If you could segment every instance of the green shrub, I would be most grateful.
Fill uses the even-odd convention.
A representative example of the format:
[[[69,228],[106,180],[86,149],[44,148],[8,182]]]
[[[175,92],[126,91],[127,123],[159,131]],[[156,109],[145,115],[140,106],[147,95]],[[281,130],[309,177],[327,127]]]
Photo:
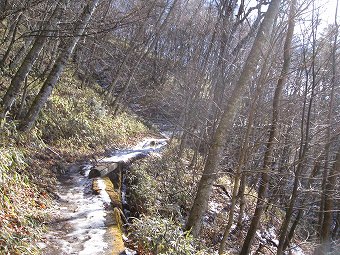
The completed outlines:
[[[187,166],[189,161],[178,159],[175,146],[169,144],[169,147],[164,150],[161,155],[151,156],[146,159],[147,160],[135,162],[128,175],[129,195],[130,204],[136,205],[136,210],[142,213],[149,213],[156,212],[164,216],[170,217],[174,217],[181,221],[184,213],[188,211],[194,198],[196,187],[198,180],[197,169],[193,169]]]
[[[139,170],[137,171],[133,171],[133,175],[128,175],[129,181],[128,179],[129,184],[131,203],[136,207],[138,211],[143,212],[147,207],[150,211],[157,203],[158,193],[154,191],[156,191],[158,187],[158,183],[157,183],[156,179],[147,172],[146,165],[142,163],[136,163],[133,169]]]
[[[133,233],[136,239],[142,244],[144,248],[155,254],[164,255],[182,255],[205,254],[210,254],[203,250],[200,250],[197,244],[195,244],[193,237],[189,233],[183,232],[180,226],[176,225],[176,223],[170,219],[163,218],[159,216],[145,216],[140,219],[134,220],[132,226]]]

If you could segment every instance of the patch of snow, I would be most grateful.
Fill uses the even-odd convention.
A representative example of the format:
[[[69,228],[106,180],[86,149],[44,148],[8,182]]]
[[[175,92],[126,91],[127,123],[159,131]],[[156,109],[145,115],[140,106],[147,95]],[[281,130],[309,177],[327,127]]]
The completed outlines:
[[[244,214],[243,219],[241,220],[246,221],[250,221],[250,216],[248,214]]]
[[[217,213],[222,209],[221,206],[222,208],[221,204],[220,204],[216,202],[212,201],[210,202],[209,203],[209,211],[215,213]]]
[[[129,240],[129,239],[123,232],[122,237],[122,238],[125,242]]]
[[[258,230],[256,232],[256,236],[263,242],[264,241],[262,237],[261,232],[262,231]]]
[[[51,212],[55,219],[54,222],[49,223],[50,232],[45,235],[45,242],[38,245],[43,249],[42,254],[66,254],[97,255],[102,254],[111,249],[106,239],[106,222],[107,210],[111,210],[110,205],[111,201],[109,196],[105,190],[105,184],[102,179],[98,178],[99,195],[94,195],[92,191],[92,180],[87,178],[92,166],[90,165],[84,165],[81,172],[75,169],[71,170],[67,177],[60,182],[56,187],[60,202]],[[101,162],[128,162],[133,158],[140,156],[145,156],[154,153],[159,153],[166,144],[168,139],[158,139],[148,138],[141,142],[131,149],[115,151],[113,156],[102,159]],[[124,253],[132,255],[137,253],[128,249]],[[126,203],[125,195],[126,191],[126,187],[124,188],[122,201]]]
[[[42,242],[38,242],[37,244],[36,242],[37,247],[41,249],[42,249],[46,248],[46,244]]]
[[[137,253],[137,252],[128,248],[126,248],[125,251],[125,255],[136,255]]]
[[[84,176],[77,172],[69,174],[68,179],[57,185],[58,194],[61,200],[61,206],[55,208],[53,213],[57,221],[49,223],[51,231],[46,236],[46,249],[54,251],[58,249],[58,254],[72,254],[93,255],[100,254],[108,248],[108,245],[104,238],[107,226],[105,224],[108,206],[111,201],[105,189],[105,184],[102,179],[98,179],[98,185],[100,189],[99,195],[92,194],[91,185],[91,181],[87,177],[90,168],[87,168]],[[50,251],[44,253],[44,249],[42,254],[49,254]]]
[[[105,158],[99,161],[102,162],[128,162],[133,158],[140,156],[145,156],[151,153],[155,152],[159,152],[167,143],[168,139],[162,139],[146,138],[131,149],[124,149],[119,151],[115,151],[114,153],[115,154],[110,157]]]
[[[296,246],[294,247],[290,250],[291,253],[289,254],[296,255],[305,255],[305,254],[301,248],[302,247]]]
[[[107,245],[106,242],[103,246],[103,237],[106,231],[105,229],[93,229],[95,230],[90,230],[89,235],[92,237],[83,244],[84,248],[83,250],[79,252],[79,255],[87,255],[98,254],[98,252],[103,252],[106,247],[107,249]]]
[[[100,194],[103,200],[104,201],[109,204],[111,203],[111,200],[107,192],[105,191],[106,187],[105,183],[104,183],[103,179],[99,178],[100,179],[97,179],[98,188],[100,189]]]
[[[100,162],[108,162],[106,163],[113,162],[128,162],[129,160],[130,159],[138,156],[142,154],[142,152],[140,151],[130,151],[132,152],[126,151],[122,151],[124,152],[117,152],[114,156],[102,159]]]
[[[279,245],[279,239],[278,241],[277,236],[275,232],[275,227],[271,227],[270,229],[269,227],[268,234],[270,237],[272,242],[277,246]]]
[[[167,140],[169,139],[160,139],[146,138],[146,139],[139,143],[133,148],[136,150],[142,150],[153,151],[158,150],[165,146],[167,144]]]
[[[160,133],[162,134],[161,135],[169,139],[170,139],[173,134],[173,131],[164,131]]]
[[[124,174],[123,177],[122,183],[123,183],[121,190],[122,196],[121,194],[122,198],[122,204],[125,205],[127,204],[126,194],[127,192],[127,188],[125,182],[126,184],[126,177]]]

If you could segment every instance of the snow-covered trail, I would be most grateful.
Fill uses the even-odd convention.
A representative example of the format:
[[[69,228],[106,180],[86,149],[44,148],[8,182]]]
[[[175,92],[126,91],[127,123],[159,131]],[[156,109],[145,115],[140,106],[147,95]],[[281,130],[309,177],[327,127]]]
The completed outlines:
[[[167,139],[161,139],[147,138],[130,149],[124,149],[115,151],[110,157],[104,158],[98,162],[107,162],[105,163],[112,162],[128,162],[133,158],[150,154],[151,153],[156,153],[160,151],[167,143]]]
[[[112,224],[111,213],[113,209],[111,205],[111,201],[109,196],[105,190],[105,182],[100,178],[96,179],[99,189],[99,194],[94,194],[92,187],[92,179],[87,178],[92,166],[86,165],[84,166],[72,166],[67,173],[60,179],[56,189],[56,193],[59,197],[57,203],[51,210],[52,217],[51,221],[47,223],[48,232],[45,236],[44,242],[38,244],[42,249],[42,254],[50,255],[55,254],[68,255],[72,254],[87,255],[98,255],[115,254],[111,235],[109,229]],[[159,152],[163,146],[167,144],[167,139],[155,139],[149,138],[144,140],[133,148],[114,151],[111,156],[103,159],[99,162],[129,162],[133,158]]]
[[[53,208],[51,213],[53,218],[47,225],[49,231],[45,237],[45,241],[41,246],[45,248],[41,252],[46,255],[59,254],[80,254],[85,255],[108,254],[104,250],[111,250],[111,248],[106,235],[109,219],[106,217],[110,208],[110,199],[108,195],[105,191],[105,184],[99,180],[102,185],[104,185],[98,195],[93,194],[92,187],[92,181],[86,177],[91,166],[87,166],[82,170],[78,167],[71,167],[67,175],[60,180],[56,188],[59,197],[57,205]]]

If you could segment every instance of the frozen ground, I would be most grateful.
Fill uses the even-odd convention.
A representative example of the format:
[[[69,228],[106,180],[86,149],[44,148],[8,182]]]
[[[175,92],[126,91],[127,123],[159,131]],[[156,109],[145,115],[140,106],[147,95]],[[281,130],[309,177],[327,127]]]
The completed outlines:
[[[97,179],[100,190],[99,194],[93,194],[92,189],[92,179],[87,178],[91,165],[81,167],[74,166],[60,179],[56,188],[56,192],[59,198],[56,204],[51,210],[52,219],[47,224],[49,231],[45,236],[44,241],[38,244],[42,250],[42,254],[51,255],[70,255],[74,254],[85,255],[101,255],[112,254],[113,248],[108,229],[109,225],[112,220],[108,218],[109,212],[112,208],[110,199],[105,190],[105,184],[101,179]],[[160,151],[162,147],[166,145],[166,139],[156,139],[148,138],[130,149],[118,150],[112,153],[112,156],[102,159],[101,162],[130,162],[131,159],[137,156],[146,156],[151,153],[156,153]]]
[[[103,254],[107,254],[105,250],[111,250],[110,243],[107,239],[109,234],[106,231],[108,223],[111,219],[107,219],[107,213],[110,209],[110,199],[105,190],[105,183],[101,180],[97,180],[101,190],[98,195],[93,194],[91,187],[92,181],[86,177],[91,166],[86,166],[81,172],[79,167],[72,167],[69,172],[60,182],[56,187],[59,198],[58,204],[53,208],[51,213],[53,217],[51,221],[47,224],[49,231],[45,237],[45,242],[39,244],[43,249],[43,254],[68,254],[90,255]]]

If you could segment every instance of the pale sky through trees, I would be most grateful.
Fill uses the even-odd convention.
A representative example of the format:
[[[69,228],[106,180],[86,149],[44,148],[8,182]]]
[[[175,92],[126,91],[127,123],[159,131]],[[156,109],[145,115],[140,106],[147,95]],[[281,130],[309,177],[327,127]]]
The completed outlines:
[[[328,24],[333,24],[334,22],[335,13],[337,0],[330,0],[326,1],[318,0],[316,1],[316,5],[318,5],[321,7],[320,10],[320,14],[322,21],[321,25],[322,27],[327,25]],[[339,16],[340,18],[339,10],[337,16],[338,17],[337,19],[339,22]]]
[[[334,23],[334,19],[336,7],[336,4],[337,0],[315,0],[315,6],[316,8],[320,8],[320,12],[321,26],[323,28],[327,26],[327,24],[331,24]],[[248,7],[255,6],[257,2],[257,1],[256,0],[252,0],[248,1]],[[340,17],[340,13],[338,10],[338,18]],[[305,0],[311,2],[313,2],[310,0]],[[300,3],[302,2],[301,0]]]

